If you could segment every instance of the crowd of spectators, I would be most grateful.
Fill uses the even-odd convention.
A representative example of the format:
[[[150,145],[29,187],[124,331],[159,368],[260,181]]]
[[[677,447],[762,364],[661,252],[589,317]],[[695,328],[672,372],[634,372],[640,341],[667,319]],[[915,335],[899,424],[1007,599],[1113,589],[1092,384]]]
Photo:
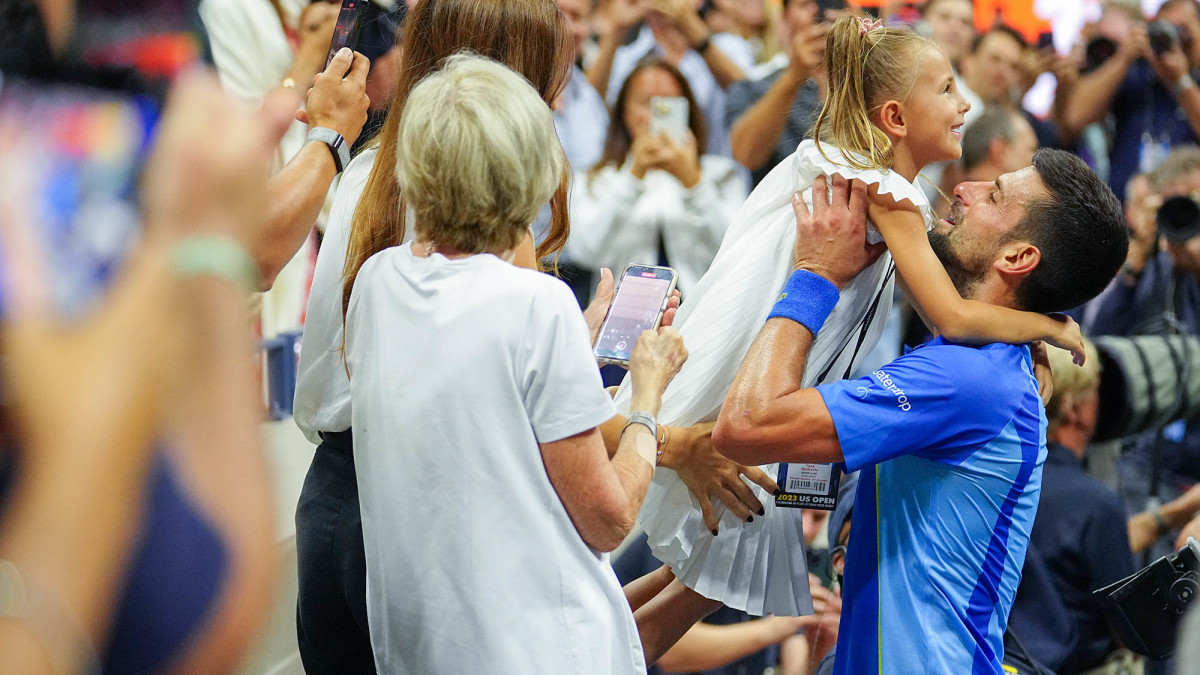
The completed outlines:
[[[637,629],[592,553],[633,541],[616,565],[624,583],[656,569],[632,524],[647,483],[644,463],[677,469],[694,496],[750,518],[763,512],[742,476],[771,491],[771,477],[717,455],[710,423],[669,430],[648,457],[646,426],[619,418],[590,368],[584,327],[567,296],[525,267],[564,276],[595,333],[612,296],[612,272],[631,264],[672,266],[685,304],[753,188],[810,137],[828,91],[826,34],[840,15],[871,13],[890,23],[906,21],[940,47],[967,102],[961,159],[929,166],[920,179],[934,209],[947,216],[959,182],[987,182],[1030,165],[1039,147],[1077,153],[1122,199],[1131,238],[1126,263],[1103,295],[1069,312],[1091,338],[1182,337],[1196,350],[1164,368],[1200,366],[1200,1],[1090,0],[1081,31],[1046,42],[965,0],[927,0],[864,10],[852,0],[560,0],[520,0],[506,15],[490,0],[377,1],[362,44],[325,61],[339,4],[293,0],[204,0],[194,5],[218,79],[189,75],[176,83],[142,190],[148,236],[101,312],[87,322],[60,327],[42,304],[36,247],[22,238],[18,184],[2,192],[4,416],[0,429],[0,589],[10,576],[29,588],[31,620],[0,623],[0,651],[23,672],[232,668],[265,610],[273,567],[246,344],[249,336],[305,329],[295,420],[318,449],[296,517],[300,552],[299,640],[308,672],[449,671],[455,663],[520,670],[534,644],[510,644],[466,614],[452,627],[437,605],[447,596],[475,591],[494,622],[521,596],[553,596],[559,588],[470,587],[476,563],[589,578],[597,595],[581,602],[613,614],[593,625],[551,621],[511,635],[530,642],[568,624],[543,663],[621,662],[617,648],[574,653],[562,645]],[[1041,500],[1010,627],[1024,655],[1058,673],[1167,671],[1168,665],[1141,662],[1116,640],[1091,592],[1200,537],[1200,419],[1171,420],[1122,438],[1114,474],[1088,476],[1102,392],[1102,340],[1081,369],[1055,349]],[[831,668],[841,606],[839,577],[851,526],[845,506],[826,525],[817,511],[805,523],[815,616],[757,618],[726,609],[694,627],[650,672],[813,673]],[[451,518],[438,507],[450,483],[474,471],[499,472],[522,484],[549,477],[545,490],[520,503],[522,523],[547,517],[541,557],[509,557],[505,519],[481,526],[508,495],[490,496]],[[387,453],[387,441],[418,417],[439,418],[463,449],[508,433],[512,462],[465,467],[469,457],[439,457],[440,464]],[[410,290],[431,280],[413,256],[463,268],[497,252],[472,284],[518,294],[537,312],[487,321],[487,308],[455,304],[451,284],[440,301]],[[236,288],[212,280],[230,271],[173,272],[178,247],[201,235],[235,239],[256,283]],[[643,343],[631,373],[650,409],[687,355],[673,330]],[[71,2],[21,0],[11,14],[46,35],[31,41],[54,59],[69,57]],[[473,537],[458,570],[422,566],[431,526]],[[515,182],[490,186],[514,201],[491,201],[455,181],[467,159]],[[886,331],[880,347],[896,354],[928,337],[899,293],[893,310],[915,318],[901,331]],[[662,99],[681,99],[687,125],[675,135],[654,125]],[[40,529],[43,522],[90,518],[104,513],[91,536]],[[55,428],[55,410],[78,405],[87,434]],[[523,148],[527,165],[509,164],[480,138]],[[429,650],[446,630],[473,646],[452,654]],[[355,159],[308,135],[315,127],[332,130]],[[402,397],[396,382],[458,378]],[[386,330],[369,313],[372,302],[393,305]],[[105,472],[111,489],[88,491],[88,471]],[[151,558],[180,540],[190,559]],[[494,223],[486,238],[463,235],[454,227]],[[166,615],[179,620],[165,632],[136,635]],[[464,90],[476,92],[478,110],[450,105]],[[535,380],[535,400],[503,399]],[[494,384],[462,398],[457,381]],[[505,349],[471,351],[484,333]],[[81,576],[59,559],[91,561]],[[0,70],[25,62],[7,49]],[[518,335],[541,322],[536,345]],[[491,95],[495,118],[477,129]],[[404,594],[418,576],[424,596]],[[407,563],[381,572],[383,558]]]

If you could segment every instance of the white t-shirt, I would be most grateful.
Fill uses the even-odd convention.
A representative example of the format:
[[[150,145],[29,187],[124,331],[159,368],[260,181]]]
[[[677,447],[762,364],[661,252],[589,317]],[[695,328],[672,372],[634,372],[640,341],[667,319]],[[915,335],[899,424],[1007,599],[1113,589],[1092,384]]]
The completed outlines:
[[[539,446],[597,427],[615,413],[591,355],[587,327],[570,291],[561,281],[485,254],[454,260],[438,255],[419,259],[406,244],[377,253],[360,270],[350,303],[346,328],[355,448],[367,568],[367,609],[376,665],[380,672],[428,675],[470,673],[632,673],[645,671],[636,624],[606,555],[595,552],[581,539],[547,476]]]
[[[320,443],[318,431],[346,431],[351,422],[349,382],[346,375],[341,350],[343,333],[342,304],[343,275],[353,216],[378,152],[377,147],[362,151],[345,169],[335,192],[321,247],[318,254],[309,296],[293,406],[293,418],[312,443]],[[411,227],[405,233],[411,238]]]

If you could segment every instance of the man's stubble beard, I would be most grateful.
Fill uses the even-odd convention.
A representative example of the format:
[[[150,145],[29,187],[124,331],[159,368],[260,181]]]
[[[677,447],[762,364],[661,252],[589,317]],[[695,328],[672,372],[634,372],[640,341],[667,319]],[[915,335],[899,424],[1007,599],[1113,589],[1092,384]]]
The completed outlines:
[[[978,265],[973,267],[961,256],[954,236],[962,219],[962,206],[956,201],[951,204],[951,219],[955,224],[955,229],[947,233],[939,233],[932,230],[928,232],[928,239],[931,247],[946,271],[956,289],[962,297],[968,298],[976,287],[982,280],[986,272],[986,266]]]

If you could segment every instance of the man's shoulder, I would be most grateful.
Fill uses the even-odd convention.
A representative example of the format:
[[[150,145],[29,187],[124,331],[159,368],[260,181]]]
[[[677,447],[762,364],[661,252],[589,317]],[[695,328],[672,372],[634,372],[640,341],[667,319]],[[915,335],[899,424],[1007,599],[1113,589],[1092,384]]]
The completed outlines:
[[[977,346],[953,343],[936,338],[931,342],[911,350],[894,361],[889,366],[910,368],[916,371],[946,376],[965,386],[995,386],[1003,382],[1027,383],[1030,373],[1027,369],[1029,354],[1029,346],[998,343]]]

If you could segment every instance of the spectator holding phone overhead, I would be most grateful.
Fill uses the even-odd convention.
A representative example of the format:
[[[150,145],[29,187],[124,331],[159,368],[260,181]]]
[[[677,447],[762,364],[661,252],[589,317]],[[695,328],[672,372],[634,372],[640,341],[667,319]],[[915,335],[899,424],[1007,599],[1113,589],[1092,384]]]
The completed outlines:
[[[565,159],[555,134],[551,112],[528,82],[497,62],[460,54],[411,89],[397,135],[396,178],[414,213],[416,241],[377,253],[360,268],[346,317],[346,359],[350,377],[370,595],[368,609],[376,664],[382,672],[424,673],[501,672],[626,673],[645,669],[631,610],[603,553],[616,548],[630,531],[656,463],[655,415],[664,389],[687,357],[681,339],[672,327],[641,333],[630,360],[637,412],[623,430],[616,452],[610,459],[598,427],[613,416],[613,403],[603,388],[591,353],[588,329],[569,290],[560,280],[510,264],[532,218],[557,187]]]
[[[819,21],[821,11],[816,0],[785,0],[780,34],[784,52],[766,65],[767,73],[760,79],[748,79],[733,83],[726,94],[732,156],[750,171],[755,185],[772,169],[795,151],[801,141],[808,137],[823,103],[821,79],[828,27]]]
[[[678,70],[660,58],[648,58],[638,65],[620,89],[611,119],[603,156],[598,164],[573,182],[572,214],[575,224],[566,250],[572,259],[588,267],[621,269],[630,264],[668,264],[677,270],[679,288],[686,293],[706,271],[720,245],[726,229],[748,192],[737,164],[725,157],[697,152],[705,143],[707,126],[687,81]]]
[[[291,126],[280,143],[273,163],[277,173],[269,183],[265,199],[268,226],[253,247],[266,287],[273,291],[264,297],[262,332],[267,336],[297,327],[301,322],[316,245],[312,230],[318,223],[331,183],[345,166],[329,140],[340,136],[347,150],[355,142],[367,118],[366,83],[370,62],[360,54],[344,53],[326,63],[340,6],[339,2],[296,0],[201,0],[199,9],[223,85],[233,96],[256,103],[273,89],[282,88],[308,93],[305,115]]]

